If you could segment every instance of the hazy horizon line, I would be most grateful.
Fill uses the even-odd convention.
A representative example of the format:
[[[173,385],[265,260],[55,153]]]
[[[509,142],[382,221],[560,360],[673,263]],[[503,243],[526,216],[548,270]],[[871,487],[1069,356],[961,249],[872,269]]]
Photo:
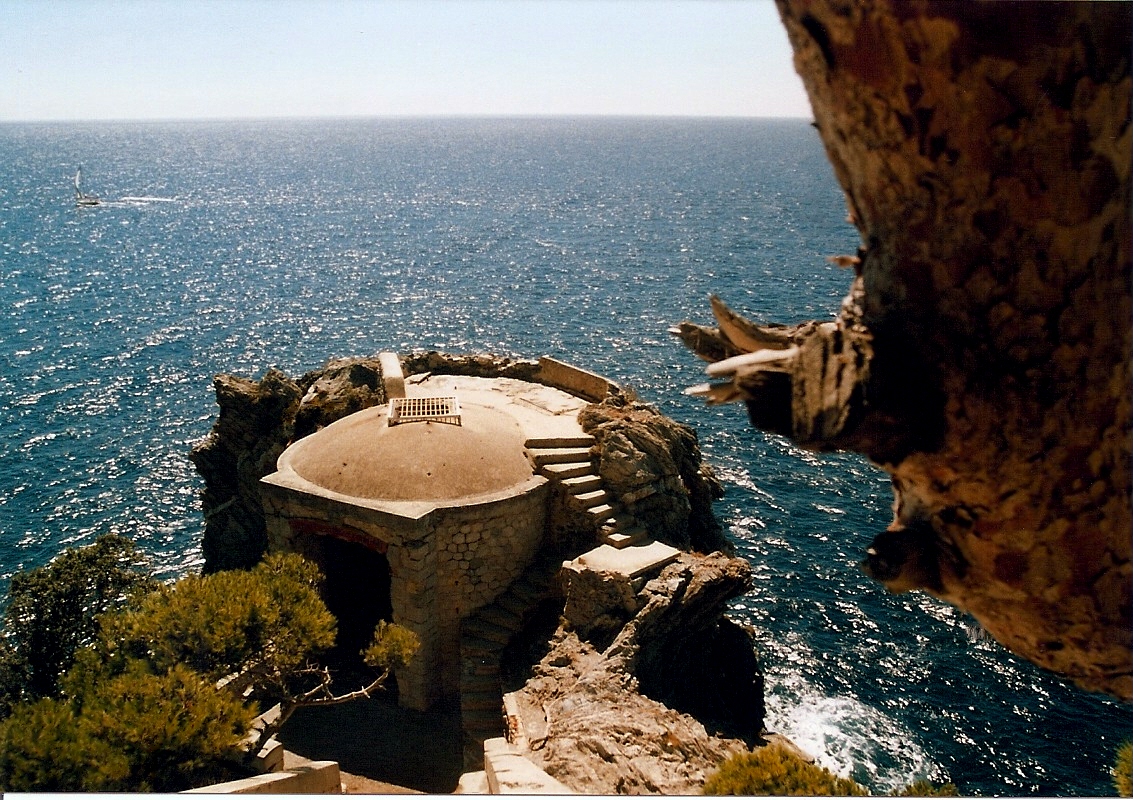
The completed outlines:
[[[347,114],[317,114],[309,115],[293,114],[238,116],[134,117],[97,117],[81,118],[59,117],[31,118],[0,118],[0,125],[19,124],[181,123],[274,122],[290,121],[295,122],[392,120],[517,119],[643,119],[664,120],[668,119],[707,120],[798,120],[812,122],[813,116],[766,114],[635,113],[584,112],[504,113],[482,112],[438,112],[432,113]]]

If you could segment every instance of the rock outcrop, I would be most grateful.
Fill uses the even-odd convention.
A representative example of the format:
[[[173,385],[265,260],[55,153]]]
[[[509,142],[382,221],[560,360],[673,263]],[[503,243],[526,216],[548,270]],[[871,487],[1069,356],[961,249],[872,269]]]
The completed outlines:
[[[261,558],[268,544],[259,487],[260,479],[274,470],[277,458],[290,443],[356,411],[385,402],[378,359],[359,358],[334,360],[294,381],[278,370],[269,370],[258,382],[230,375],[217,375],[215,385],[220,413],[209,436],[192,450],[190,457],[205,483],[201,501],[206,525],[202,545],[206,572],[253,567]]]
[[[727,600],[750,590],[752,577],[747,562],[717,553],[706,556],[685,553],[644,585],[610,572],[565,571],[566,597],[562,624],[523,688],[506,696],[512,745],[538,766],[576,792],[604,794],[698,794],[705,778],[725,759],[761,741],[763,710],[762,682],[749,634],[722,616]]]
[[[599,473],[606,488],[657,539],[684,550],[694,549],[699,552],[730,551],[730,545],[712,511],[712,501],[723,497],[723,487],[708,465],[703,462],[695,430],[661,414],[653,407],[618,396],[584,409],[578,417],[583,429],[595,438]]]
[[[895,591],[923,589],[970,613],[1006,648],[1085,687],[1133,699],[1133,396],[1133,246],[1131,242],[1131,5],[1127,3],[964,3],[893,0],[777,0],[821,136],[863,243],[856,254],[834,257],[857,275],[838,319],[792,328],[755,326],[715,303],[718,329],[685,324],[676,332],[706,360],[721,383],[697,389],[711,401],[744,400],[753,423],[816,449],[851,449],[864,453],[893,475],[896,517],[869,549],[866,570]]]

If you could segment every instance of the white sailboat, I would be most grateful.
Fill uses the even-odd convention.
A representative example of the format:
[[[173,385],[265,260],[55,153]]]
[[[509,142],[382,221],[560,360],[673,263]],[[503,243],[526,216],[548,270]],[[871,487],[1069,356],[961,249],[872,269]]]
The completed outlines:
[[[74,185],[76,197],[76,205],[87,207],[100,205],[101,201],[98,196],[84,193],[81,188],[81,179],[82,169],[80,164],[74,178]]]

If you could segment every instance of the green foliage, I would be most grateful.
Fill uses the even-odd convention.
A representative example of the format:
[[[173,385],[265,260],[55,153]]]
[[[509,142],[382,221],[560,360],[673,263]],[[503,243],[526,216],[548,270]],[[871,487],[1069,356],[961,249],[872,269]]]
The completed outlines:
[[[400,626],[382,621],[375,629],[371,645],[362,653],[365,663],[371,667],[388,669],[407,665],[419,647],[419,639],[413,632]]]
[[[408,663],[419,645],[414,633],[382,622],[365,654],[366,663],[382,671],[369,685],[346,695],[332,694],[330,672],[313,661],[335,642],[335,621],[316,591],[321,578],[316,566],[295,555],[273,555],[254,569],[187,577],[164,587],[134,572],[129,542],[109,536],[90,548],[65,553],[43,571],[32,570],[32,579],[13,580],[16,631],[6,649],[0,647],[0,679],[16,687],[32,686],[30,654],[47,653],[52,659],[50,688],[55,697],[14,703],[9,719],[0,723],[0,791],[176,791],[229,778],[229,770],[249,752],[246,739],[254,717],[250,698],[281,703],[279,719],[259,733],[263,743],[298,706],[340,702],[364,696],[381,685],[390,668]],[[38,592],[49,598],[37,615],[30,600]],[[110,612],[132,597],[132,608]],[[33,695],[21,687],[10,698]],[[147,586],[153,589],[145,596],[133,592]],[[59,668],[70,668],[60,679]]]
[[[901,790],[896,796],[911,797],[927,797],[950,796],[958,796],[958,789],[953,783],[935,784],[927,780],[922,779],[914,782]]]
[[[0,716],[5,715],[16,702],[54,695],[61,675],[69,668],[76,649],[94,640],[98,634],[98,615],[121,607],[132,598],[153,587],[154,581],[144,571],[144,563],[129,540],[116,535],[104,535],[89,546],[66,550],[48,565],[15,575],[10,586],[4,624],[4,639],[0,647]]]
[[[188,576],[147,596],[136,608],[117,616],[107,627],[104,645],[108,659],[136,658],[148,661],[154,671],[163,671],[183,663],[213,681],[226,681],[239,691],[252,686],[266,696],[285,697],[289,677],[304,668],[309,660],[334,645],[335,621],[317,593],[318,568],[296,555],[273,555],[251,571],[233,570],[202,576]]]
[[[1133,797],[1133,741],[1126,741],[1118,748],[1112,774],[1115,789],[1120,797]]]
[[[839,796],[863,796],[868,794],[865,788],[851,780],[838,777],[822,767],[809,763],[783,746],[773,744],[729,758],[704,784],[703,795]]]
[[[70,702],[49,698],[15,706],[9,718],[0,723],[0,790],[9,791],[93,792],[124,789],[129,773],[129,762],[126,755],[98,736],[98,732],[76,715]]]
[[[105,742],[128,759],[131,790],[173,792],[210,782],[217,773],[217,763],[238,761],[245,755],[241,745],[256,713],[231,693],[217,691],[214,685],[185,666],[177,665],[160,674],[149,673],[146,663],[130,662],[122,673],[96,683],[93,695],[82,699],[81,719]]]
[[[210,781],[220,762],[238,760],[243,754],[241,744],[255,713],[231,694],[220,692],[186,667],[178,666],[156,676],[142,662],[131,662],[120,675],[107,676],[87,650],[63,681],[68,691],[79,692],[64,699],[47,698],[15,706],[12,715],[0,725],[0,786],[6,791],[177,791]]]

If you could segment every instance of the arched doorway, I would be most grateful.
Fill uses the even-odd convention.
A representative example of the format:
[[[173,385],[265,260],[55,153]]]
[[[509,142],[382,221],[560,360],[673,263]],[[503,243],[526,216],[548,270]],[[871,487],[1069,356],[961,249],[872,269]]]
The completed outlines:
[[[325,577],[324,599],[330,611],[338,621],[337,655],[346,660],[353,660],[370,642],[374,628],[379,622],[392,620],[391,585],[389,562],[384,554],[360,544],[331,537],[324,537],[322,568]]]
[[[390,566],[381,543],[358,531],[345,529],[312,520],[291,519],[295,550],[316,564],[324,576],[321,596],[337,622],[336,644],[329,660],[336,667],[361,667],[360,651],[367,647],[378,621],[392,621],[391,580]]]

